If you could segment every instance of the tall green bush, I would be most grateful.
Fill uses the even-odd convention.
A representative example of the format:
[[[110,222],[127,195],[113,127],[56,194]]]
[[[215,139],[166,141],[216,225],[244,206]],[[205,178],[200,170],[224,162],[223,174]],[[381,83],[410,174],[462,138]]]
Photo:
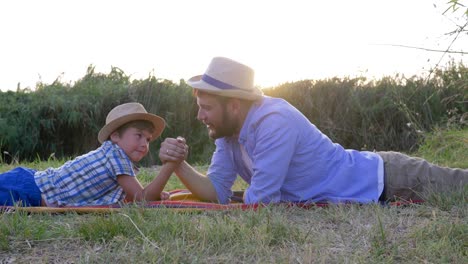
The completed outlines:
[[[284,84],[264,91],[267,95],[284,98],[299,109],[306,117],[333,140],[349,148],[357,149],[411,151],[416,149],[425,132],[431,131],[435,127],[441,127],[461,128],[467,126],[468,114],[468,69],[462,64],[450,63],[446,69],[436,69],[430,79],[416,76],[407,78],[403,76],[385,77],[379,80],[368,81],[364,78],[334,78],[316,81],[308,80]]]
[[[158,152],[161,141],[166,137],[185,136],[190,147],[189,162],[208,163],[214,148],[213,142],[207,136],[206,128],[196,118],[198,109],[190,87],[182,79],[179,84],[150,75],[146,79],[132,80],[120,69],[113,67],[109,73],[96,73],[93,66],[89,66],[85,76],[72,84],[57,80],[51,84],[38,83],[35,90],[22,89],[0,93],[0,148],[3,154],[1,161],[10,161],[12,157],[22,160],[46,159],[53,155],[60,158],[75,156],[98,147],[97,133],[104,124],[107,113],[118,104],[133,101],[141,102],[149,112],[162,116],[168,124],[160,139],[150,146],[150,155],[142,162],[145,166],[159,163]],[[468,117],[468,69],[463,64],[451,62],[443,69],[435,69],[429,78],[414,76],[407,79],[403,76],[385,77],[378,80],[367,80],[363,78],[335,78],[320,80],[306,80],[284,84],[263,90],[266,95],[283,98],[295,106],[313,123],[333,140],[348,148],[360,149],[409,151],[415,150],[424,134],[435,127],[466,128]]]

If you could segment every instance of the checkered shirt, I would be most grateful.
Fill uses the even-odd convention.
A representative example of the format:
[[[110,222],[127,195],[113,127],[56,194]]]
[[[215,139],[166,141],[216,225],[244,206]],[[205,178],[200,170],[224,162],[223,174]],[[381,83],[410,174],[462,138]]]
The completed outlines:
[[[95,150],[67,162],[59,168],[49,168],[43,171],[39,171],[35,173],[35,181],[42,193],[43,198],[50,204],[57,206],[73,206],[96,205],[103,205],[114,204],[124,199],[125,195],[117,180],[117,175],[127,175],[135,177],[132,162],[121,148],[110,141],[105,141],[100,147]]]

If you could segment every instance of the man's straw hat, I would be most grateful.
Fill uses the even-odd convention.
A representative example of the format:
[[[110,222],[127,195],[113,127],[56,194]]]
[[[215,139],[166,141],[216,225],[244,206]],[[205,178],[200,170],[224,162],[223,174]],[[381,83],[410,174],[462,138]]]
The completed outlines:
[[[186,82],[192,87],[201,90],[205,92],[227,97],[231,97],[249,100],[257,100],[262,98],[263,92],[254,86],[254,71],[249,67],[233,60],[222,57],[214,57],[212,60],[204,74],[192,77]]]
[[[129,122],[139,120],[144,120],[148,121],[152,123],[154,127],[154,132],[153,130],[151,141],[155,140],[161,134],[164,129],[165,125],[164,119],[156,115],[147,112],[143,105],[136,103],[126,103],[117,106],[110,111],[107,116],[105,126],[99,131],[98,138],[99,142],[102,143],[109,138],[110,134],[112,133],[121,126]]]

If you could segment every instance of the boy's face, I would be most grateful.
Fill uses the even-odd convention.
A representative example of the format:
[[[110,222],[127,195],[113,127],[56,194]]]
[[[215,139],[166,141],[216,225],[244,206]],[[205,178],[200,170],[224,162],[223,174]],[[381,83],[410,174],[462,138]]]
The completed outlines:
[[[116,143],[120,148],[122,148],[129,158],[134,162],[138,162],[148,153],[149,149],[149,143],[151,139],[152,134],[148,131],[130,127],[123,132],[120,136],[118,132],[112,132],[111,137],[112,142]]]

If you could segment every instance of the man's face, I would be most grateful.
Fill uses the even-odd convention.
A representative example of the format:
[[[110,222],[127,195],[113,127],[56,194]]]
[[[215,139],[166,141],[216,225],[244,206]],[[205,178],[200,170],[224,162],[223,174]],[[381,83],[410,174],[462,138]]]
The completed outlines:
[[[209,94],[204,93],[197,95],[197,103],[199,108],[197,116],[197,119],[204,123],[207,127],[210,138],[215,139],[223,137],[229,137],[235,135],[238,131],[238,123],[235,118],[233,114],[229,110],[229,100],[224,106],[217,97]]]

